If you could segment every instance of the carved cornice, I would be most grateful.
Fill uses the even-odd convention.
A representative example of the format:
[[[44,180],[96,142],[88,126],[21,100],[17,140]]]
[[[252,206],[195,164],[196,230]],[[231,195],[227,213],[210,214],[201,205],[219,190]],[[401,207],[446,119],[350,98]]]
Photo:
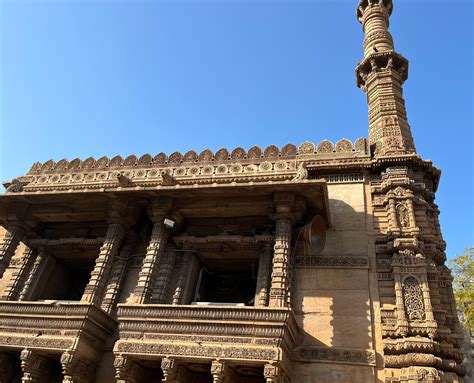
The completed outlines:
[[[38,191],[93,190],[108,188],[124,189],[138,187],[172,186],[178,184],[187,185],[216,183],[281,181],[288,180],[301,181],[299,177],[295,178],[300,168],[299,163],[314,159],[342,159],[346,157],[367,157],[367,148],[366,139],[362,138],[353,143],[343,138],[335,145],[326,140],[317,145],[306,141],[297,148],[293,145],[287,145],[280,150],[272,144],[265,150],[253,146],[247,153],[239,147],[229,154],[224,148],[214,154],[207,149],[198,156],[193,150],[183,155],[177,152],[167,157],[163,152],[153,158],[147,154],[139,158],[130,156],[123,160],[119,155],[109,160],[106,156],[96,161],[91,157],[84,161],[77,159],[70,162],[64,159],[56,163],[51,160],[43,164],[35,163],[27,175],[17,179],[19,187],[8,188],[7,193],[34,192]]]

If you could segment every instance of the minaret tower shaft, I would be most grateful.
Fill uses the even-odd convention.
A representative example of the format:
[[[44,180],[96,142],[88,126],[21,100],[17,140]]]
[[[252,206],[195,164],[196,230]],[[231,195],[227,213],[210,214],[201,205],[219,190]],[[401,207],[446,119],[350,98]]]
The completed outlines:
[[[393,39],[389,31],[389,20],[393,7],[392,0],[360,0],[357,9],[357,17],[363,26],[364,36],[364,57],[361,63],[356,67],[356,76],[357,86],[366,91],[369,111],[369,140],[372,152],[376,156],[387,156],[416,153],[413,139],[407,119],[402,85],[408,76],[408,60],[394,50]]]

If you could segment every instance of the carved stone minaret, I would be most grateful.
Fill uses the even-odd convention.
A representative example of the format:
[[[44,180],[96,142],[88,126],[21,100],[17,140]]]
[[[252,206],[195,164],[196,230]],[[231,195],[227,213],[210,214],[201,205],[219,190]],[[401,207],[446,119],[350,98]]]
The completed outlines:
[[[408,60],[394,50],[393,38],[388,30],[390,17],[393,7],[392,0],[360,0],[357,10],[357,17],[363,26],[364,36],[364,57],[361,63],[356,67],[356,75],[357,85],[367,93],[369,112],[369,141],[372,152],[375,156],[385,156],[415,153],[415,148],[410,127],[407,121],[402,85],[408,76]]]

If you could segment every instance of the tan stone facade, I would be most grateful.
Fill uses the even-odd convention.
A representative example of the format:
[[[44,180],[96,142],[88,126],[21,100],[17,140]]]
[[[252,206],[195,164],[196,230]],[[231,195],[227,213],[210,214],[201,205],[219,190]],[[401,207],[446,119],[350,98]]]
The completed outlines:
[[[434,200],[440,172],[416,153],[402,98],[402,85],[407,76],[408,62],[394,50],[388,26],[392,0],[361,0],[356,12],[365,32],[364,59],[357,68],[357,83],[367,94],[369,109],[369,139],[330,141],[275,147],[210,151],[121,157],[38,163],[26,174],[6,184],[6,193],[0,196],[0,221],[4,229],[0,236],[0,382],[222,382],[226,383],[433,382],[462,382],[462,334],[455,310],[450,273],[445,264],[445,250]]]

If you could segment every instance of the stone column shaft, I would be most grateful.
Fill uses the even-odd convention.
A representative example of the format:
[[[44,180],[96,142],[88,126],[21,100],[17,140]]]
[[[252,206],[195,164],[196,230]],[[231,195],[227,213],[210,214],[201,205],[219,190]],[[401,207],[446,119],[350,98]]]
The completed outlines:
[[[101,306],[103,310],[110,314],[114,311],[120,294],[121,289],[127,270],[128,261],[135,247],[135,240],[131,239],[125,240],[125,242],[118,256],[116,256],[112,266],[112,269],[110,279],[106,289],[105,295]]]
[[[423,297],[423,301],[425,308],[425,312],[426,320],[434,322],[435,321],[431,302],[430,293],[426,271],[425,269],[425,271],[421,276],[421,286]]]
[[[12,258],[20,242],[23,238],[25,234],[24,229],[17,225],[12,225],[9,229],[5,234],[4,238],[0,244],[0,277],[1,279]]]
[[[144,304],[150,302],[154,289],[157,270],[160,259],[169,235],[168,229],[163,226],[162,220],[158,220],[154,225],[147,250],[143,262],[141,270],[139,274],[137,285],[134,292],[136,303]]]
[[[109,278],[114,257],[118,253],[125,231],[123,224],[115,222],[109,224],[103,245],[102,245],[88,284],[82,297],[81,301],[101,305],[107,282]]]
[[[173,269],[176,256],[176,252],[172,249],[168,249],[163,252],[157,274],[155,289],[152,296],[152,303],[156,303],[161,304],[167,303],[168,289]]]
[[[270,307],[284,307],[289,305],[288,299],[289,297],[290,273],[290,260],[289,260],[291,241],[291,236],[293,220],[290,214],[287,214],[276,217],[275,241],[272,273],[271,278],[270,303]]]
[[[183,296],[183,291],[186,285],[186,276],[188,269],[190,266],[190,259],[191,255],[188,253],[183,253],[181,256],[181,261],[178,279],[172,300],[172,304],[175,305],[182,304]]]
[[[22,257],[22,261],[18,269],[13,272],[10,280],[5,289],[4,295],[2,296],[2,300],[11,300],[9,301],[17,300],[20,294],[24,287],[28,275],[34,264],[37,255],[36,251],[30,248],[26,247],[23,253]]]
[[[149,215],[154,225],[150,239],[138,278],[137,284],[135,288],[132,301],[139,304],[150,303],[155,289],[158,270],[161,258],[171,230],[164,226],[164,219],[169,216],[173,201],[169,198],[163,198],[153,201],[149,208]]]
[[[49,257],[47,253],[46,253],[44,249],[40,249],[37,255],[30,272],[19,295],[19,300],[21,301],[31,299],[31,295],[33,294],[33,290],[39,278],[41,278],[41,275]]]
[[[271,277],[272,253],[272,248],[270,244],[265,244],[265,245],[259,259],[258,275],[257,280],[256,287],[255,302],[255,306],[263,307],[268,305],[269,289]]]

